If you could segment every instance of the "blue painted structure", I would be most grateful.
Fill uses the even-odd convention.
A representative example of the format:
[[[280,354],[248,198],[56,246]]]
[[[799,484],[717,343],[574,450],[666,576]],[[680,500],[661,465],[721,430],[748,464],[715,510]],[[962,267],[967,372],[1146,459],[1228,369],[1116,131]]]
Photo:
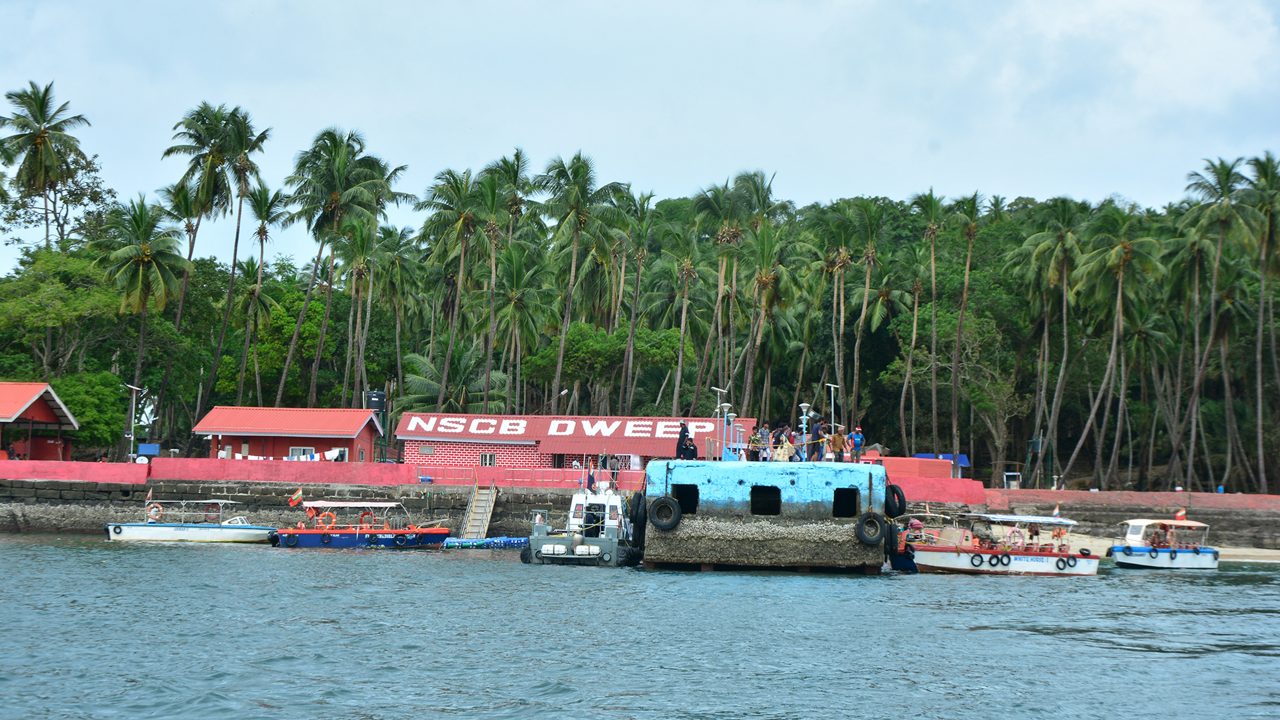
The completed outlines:
[[[437,529],[405,530],[363,530],[344,528],[330,531],[285,529],[279,529],[268,538],[272,546],[286,548],[386,548],[399,549],[422,548],[443,548],[448,533]]]
[[[696,485],[698,493],[697,508],[694,514],[704,515],[751,516],[750,498],[752,486],[779,487],[782,509],[778,515],[760,516],[778,520],[795,519],[833,519],[832,510],[835,490],[839,488],[855,488],[859,490],[859,508],[845,519],[852,524],[862,512],[872,511],[883,514],[887,481],[884,466],[866,463],[807,462],[717,462],[678,460],[651,461],[646,468],[646,494],[650,499],[673,494],[671,485]]]

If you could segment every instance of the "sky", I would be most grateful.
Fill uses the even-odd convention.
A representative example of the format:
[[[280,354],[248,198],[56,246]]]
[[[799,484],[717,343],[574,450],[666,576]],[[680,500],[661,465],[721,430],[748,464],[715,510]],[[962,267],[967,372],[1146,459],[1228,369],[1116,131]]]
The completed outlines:
[[[802,205],[864,194],[904,199],[930,188],[943,195],[1068,196],[1097,202],[1112,195],[1154,208],[1183,198],[1187,173],[1201,169],[1206,158],[1252,156],[1280,148],[1280,2],[1181,0],[755,2],[332,2],[328,0],[112,3],[47,0],[0,0],[0,90],[53,81],[56,97],[93,124],[76,132],[86,153],[100,156],[103,178],[124,199],[155,193],[182,175],[184,159],[161,159],[177,120],[202,101],[242,106],[272,136],[258,162],[269,186],[280,187],[296,156],[325,127],[359,130],[373,153],[408,169],[397,189],[421,196],[441,169],[479,168],[521,146],[537,167],[580,150],[594,160],[600,181],[622,181],[662,198],[687,196],[745,170],[773,174],[775,195]],[[316,247],[301,226],[276,231],[268,251],[306,262]],[[233,222],[203,225],[196,255],[230,259]],[[407,207],[392,211],[390,223],[417,227],[424,217]],[[0,273],[13,269],[18,248],[0,246]]]

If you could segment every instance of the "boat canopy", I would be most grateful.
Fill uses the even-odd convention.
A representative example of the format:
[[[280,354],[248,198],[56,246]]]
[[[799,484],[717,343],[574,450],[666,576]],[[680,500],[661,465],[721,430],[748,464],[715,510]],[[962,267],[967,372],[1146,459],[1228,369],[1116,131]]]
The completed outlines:
[[[1170,520],[1150,519],[1133,519],[1122,522],[1121,524],[1132,525],[1143,527],[1154,524],[1175,528],[1194,529],[1204,529],[1210,527],[1206,524],[1198,521],[1168,519]]]
[[[215,504],[221,506],[239,504],[243,504],[238,501],[219,499],[186,500],[164,499],[154,499],[148,502],[155,504],[168,505],[184,505],[188,504],[195,505],[206,505]]]
[[[995,523],[1034,523],[1049,526],[1073,526],[1077,524],[1075,521],[1059,517],[1047,516],[1014,515],[998,514],[979,514],[974,513],[962,515],[966,518],[984,520]]]
[[[303,508],[393,508],[402,507],[402,503],[396,502],[341,501],[332,501],[320,500],[318,501],[307,501],[303,502]]]

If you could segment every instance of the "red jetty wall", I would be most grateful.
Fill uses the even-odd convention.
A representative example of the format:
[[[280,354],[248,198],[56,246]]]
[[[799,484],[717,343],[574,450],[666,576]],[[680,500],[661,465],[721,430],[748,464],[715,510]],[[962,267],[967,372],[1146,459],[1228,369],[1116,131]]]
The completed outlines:
[[[35,461],[0,461],[0,479],[21,480],[60,480],[139,484],[147,483],[149,466],[138,464],[106,463],[33,460]]]

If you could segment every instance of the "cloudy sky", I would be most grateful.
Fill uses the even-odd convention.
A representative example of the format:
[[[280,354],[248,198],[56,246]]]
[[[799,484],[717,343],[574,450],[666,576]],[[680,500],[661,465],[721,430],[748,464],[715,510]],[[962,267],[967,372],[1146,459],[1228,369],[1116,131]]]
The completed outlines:
[[[279,186],[298,151],[328,125],[363,132],[372,152],[409,169],[399,189],[420,195],[441,168],[478,168],[519,145],[537,165],[581,149],[596,161],[601,180],[622,180],[663,197],[682,196],[747,169],[776,173],[775,192],[800,204],[868,193],[901,199],[932,187],[942,194],[1065,195],[1097,201],[1113,194],[1154,207],[1181,198],[1187,172],[1201,168],[1203,158],[1280,151],[1280,4],[1258,0],[1081,0],[1053,2],[455,2],[87,2],[0,0],[0,81],[6,90],[54,80],[57,97],[94,124],[78,133],[85,151],[100,155],[105,180],[124,197],[154,193],[180,176],[183,160],[161,158],[178,118],[201,101],[243,106],[273,136],[259,162],[269,185]],[[202,231],[198,254],[229,258],[231,225],[224,220]],[[305,259],[313,246],[300,227],[278,232],[271,251]],[[406,208],[391,216],[398,225],[418,225],[422,218]],[[17,250],[0,247],[0,272],[12,267]]]

